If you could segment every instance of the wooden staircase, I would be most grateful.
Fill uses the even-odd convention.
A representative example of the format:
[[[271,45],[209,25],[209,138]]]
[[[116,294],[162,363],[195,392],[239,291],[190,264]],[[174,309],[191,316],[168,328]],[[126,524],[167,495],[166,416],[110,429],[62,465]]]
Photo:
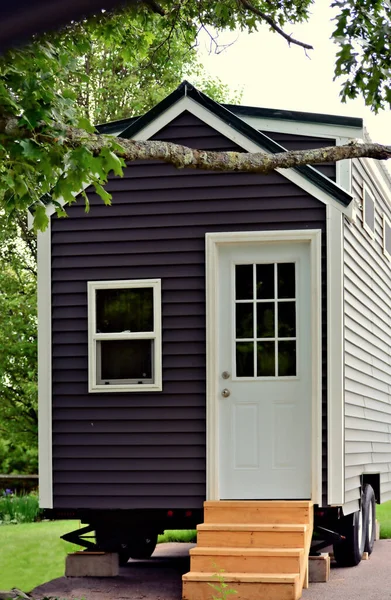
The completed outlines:
[[[311,542],[313,523],[313,510],[311,501],[219,501],[204,503],[204,516],[205,522],[197,527],[197,546],[190,551],[190,572],[183,576],[183,600],[210,600],[220,594],[212,586],[220,585],[219,578],[237,593],[231,597],[237,600],[296,600],[301,597],[303,587],[307,587],[308,556]]]

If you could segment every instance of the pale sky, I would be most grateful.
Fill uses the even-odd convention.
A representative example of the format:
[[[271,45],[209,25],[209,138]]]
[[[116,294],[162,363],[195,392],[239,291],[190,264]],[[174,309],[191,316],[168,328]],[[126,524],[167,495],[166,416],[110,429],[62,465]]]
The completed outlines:
[[[276,34],[271,33],[266,25],[257,34],[228,33],[220,38],[222,43],[236,42],[219,54],[209,54],[206,35],[201,43],[199,51],[202,62],[209,73],[217,76],[232,89],[243,89],[241,104],[254,106],[362,117],[373,141],[391,145],[391,110],[381,111],[376,117],[365,105],[363,100],[359,99],[343,104],[339,97],[340,84],[333,80],[334,63],[337,46],[330,41],[330,36],[334,26],[331,22],[330,2],[326,0],[316,0],[310,21],[304,25],[285,28],[286,32],[300,40],[312,44],[315,50],[308,52],[310,59],[306,56],[303,49],[296,46],[289,47],[286,41]]]

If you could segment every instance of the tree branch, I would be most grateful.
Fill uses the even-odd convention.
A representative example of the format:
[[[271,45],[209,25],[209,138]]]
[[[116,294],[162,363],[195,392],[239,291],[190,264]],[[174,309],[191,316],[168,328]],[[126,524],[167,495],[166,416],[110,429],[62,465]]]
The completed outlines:
[[[313,46],[295,39],[290,35],[285,33],[272,18],[253,5],[247,0],[238,0],[241,5],[247,10],[258,16],[263,20],[269,24],[271,28],[284,38],[289,44],[293,44],[302,47],[307,50],[312,50]]]
[[[256,173],[265,175],[276,169],[288,169],[293,167],[331,162],[337,162],[342,160],[365,157],[380,160],[387,160],[391,158],[391,146],[374,143],[350,143],[346,145],[327,147],[316,149],[288,151],[271,154],[262,151],[254,153],[242,152],[219,152],[194,149],[174,143],[155,140],[140,141],[118,137],[114,139],[109,135],[89,133],[78,128],[68,127],[65,132],[65,138],[62,143],[70,148],[85,147],[96,157],[104,148],[108,148],[115,154],[128,162],[139,160],[160,160],[171,164],[178,168],[186,168],[201,169],[211,171],[238,171]],[[33,137],[37,141],[54,144],[57,140],[46,133],[38,130],[32,131],[18,127],[17,120],[2,118],[0,122],[0,134],[7,132],[9,136],[19,139]]]

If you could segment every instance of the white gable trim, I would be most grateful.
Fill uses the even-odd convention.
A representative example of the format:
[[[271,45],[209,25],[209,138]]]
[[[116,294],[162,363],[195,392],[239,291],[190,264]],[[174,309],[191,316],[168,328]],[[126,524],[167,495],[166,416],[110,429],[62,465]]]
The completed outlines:
[[[268,152],[263,147],[257,144],[238,131],[188,96],[185,96],[170,107],[136,134],[134,135],[132,139],[143,141],[149,139],[157,133],[185,111],[189,112],[220,133],[249,152]],[[299,173],[291,169],[276,169],[281,175],[311,195],[325,204],[332,204],[342,213],[351,218],[352,207],[350,203],[349,207],[345,207],[328,194],[309,181]]]
[[[303,121],[290,121],[282,119],[278,119],[245,115],[240,115],[240,118],[256,129],[265,132],[274,132],[285,133],[293,135],[303,135],[333,139],[337,139],[338,137],[342,137],[350,139],[355,138],[361,138],[363,135],[363,129],[359,128],[340,125]],[[232,112],[236,114],[234,110]]]

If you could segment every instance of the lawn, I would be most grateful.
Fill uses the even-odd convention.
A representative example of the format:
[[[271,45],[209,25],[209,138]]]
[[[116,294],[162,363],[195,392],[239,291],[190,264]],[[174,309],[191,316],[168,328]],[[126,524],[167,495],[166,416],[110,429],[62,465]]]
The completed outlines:
[[[377,518],[380,523],[380,536],[382,539],[387,538],[385,539],[391,538],[391,501],[376,506],[376,512]]]
[[[66,554],[80,549],[74,545],[61,540],[60,536],[79,527],[79,521],[55,521],[47,522],[0,526],[0,590],[9,590],[15,587],[24,591],[28,592],[37,586],[56,578],[64,575],[65,561]],[[186,531],[167,531],[163,536],[159,536],[159,542],[178,541],[191,541],[194,537],[194,532]]]

